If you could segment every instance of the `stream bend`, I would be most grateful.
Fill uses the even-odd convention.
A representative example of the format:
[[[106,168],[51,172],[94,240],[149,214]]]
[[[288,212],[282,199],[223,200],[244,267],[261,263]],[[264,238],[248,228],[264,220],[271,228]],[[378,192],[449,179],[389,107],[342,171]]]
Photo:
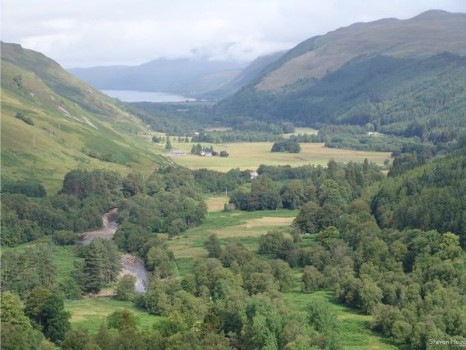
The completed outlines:
[[[148,274],[143,261],[139,258],[131,254],[124,254],[121,259],[122,270],[120,272],[120,277],[126,274],[134,275],[136,278],[135,290],[142,293],[146,292],[145,283],[147,280]],[[112,216],[118,212],[118,208],[113,208],[105,213],[102,217],[103,229],[83,233],[82,244],[88,245],[93,239],[99,238],[111,240],[118,228],[118,224],[116,221],[112,221]]]

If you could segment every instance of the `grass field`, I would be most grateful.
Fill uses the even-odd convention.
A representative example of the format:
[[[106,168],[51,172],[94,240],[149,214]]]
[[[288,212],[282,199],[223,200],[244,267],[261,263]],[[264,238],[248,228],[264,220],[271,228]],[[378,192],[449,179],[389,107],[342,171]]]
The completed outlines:
[[[90,298],[85,298],[81,300],[71,300],[65,301],[65,310],[71,313],[71,317],[70,322],[73,328],[81,327],[87,330],[91,333],[97,332],[103,321],[105,321],[107,316],[115,311],[127,309],[135,314],[137,320],[137,324],[140,329],[151,328],[153,324],[161,320],[162,317],[155,316],[136,308],[132,302],[125,301],[121,301],[111,298],[99,298],[94,297]]]
[[[190,154],[192,143],[184,143],[172,142],[173,147],[184,151],[185,155],[169,155],[172,160],[179,164],[191,169],[205,168],[225,172],[233,168],[256,170],[261,164],[272,165],[283,165],[288,164],[292,166],[301,166],[309,164],[322,165],[326,165],[331,157],[339,162],[362,162],[366,158],[370,161],[380,165],[387,159],[390,159],[390,153],[386,152],[379,152],[359,151],[327,148],[321,143],[313,143],[301,144],[301,152],[296,154],[286,153],[274,153],[270,152],[273,143],[267,142],[214,144],[212,145],[216,151],[226,150],[229,154],[228,158],[216,157],[202,157]],[[212,144],[202,143],[203,146],[209,146]]]
[[[333,293],[329,291],[321,291],[310,294],[296,293],[283,293],[284,297],[292,304],[297,311],[306,309],[307,304],[311,298],[321,298],[329,301],[333,312],[337,315],[338,327],[340,332],[341,340],[344,349],[371,350],[393,350],[399,348],[380,335],[370,330],[369,325],[371,318],[369,315],[360,314],[358,311],[337,303],[333,296]]]
[[[270,211],[242,212],[238,211],[231,212],[215,211],[209,213],[204,223],[198,227],[188,230],[180,236],[169,241],[169,247],[174,253],[180,274],[183,275],[191,272],[194,259],[207,257],[207,252],[204,247],[204,243],[211,234],[216,234],[223,245],[230,241],[235,240],[244,244],[254,252],[257,248],[257,244],[259,237],[274,229],[278,229],[289,226],[297,214],[297,211],[283,210],[272,210]]]
[[[295,127],[295,131],[294,133],[286,134],[282,135],[286,138],[291,136],[292,135],[306,134],[311,135],[316,135],[318,132],[318,130],[312,128],[302,127]]]
[[[224,204],[229,202],[229,197],[225,196],[213,196],[215,197],[210,197],[206,198],[206,202],[208,209],[209,212],[218,212],[223,210],[224,208]]]

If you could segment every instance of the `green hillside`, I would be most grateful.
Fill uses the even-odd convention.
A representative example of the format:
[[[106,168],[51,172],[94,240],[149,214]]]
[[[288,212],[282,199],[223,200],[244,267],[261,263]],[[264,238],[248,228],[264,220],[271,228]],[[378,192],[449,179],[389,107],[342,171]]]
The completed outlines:
[[[20,45],[1,43],[1,106],[2,110],[1,135],[2,181],[36,178],[49,189],[58,189],[65,173],[74,168],[106,168],[126,172],[130,169],[150,172],[156,163],[166,162],[141,134],[145,129],[141,122],[116,104],[114,100],[93,89],[62,69],[57,63],[39,53],[24,49]]]
[[[383,55],[400,58],[413,57],[427,57],[440,52],[450,52],[462,55],[466,54],[466,47],[463,34],[466,30],[466,14],[433,10],[428,11],[408,20],[400,20],[392,18],[366,23],[356,23],[346,27],[338,29],[321,36],[314,37],[301,43],[291,50],[254,84],[259,91],[284,91],[289,86],[305,79],[319,79],[340,68],[348,62],[361,55]]]
[[[452,14],[440,11],[430,11],[409,20],[387,19],[369,23],[360,23],[336,30],[323,36],[309,39],[288,52],[277,62],[268,67],[263,75],[231,97],[219,103],[216,111],[231,116],[248,116],[267,121],[292,121],[297,125],[320,127],[326,124],[365,125],[370,122],[375,131],[409,137],[417,136],[424,140],[435,142],[445,132],[450,133],[466,125],[466,90],[466,42],[463,34],[466,30],[466,14]]]

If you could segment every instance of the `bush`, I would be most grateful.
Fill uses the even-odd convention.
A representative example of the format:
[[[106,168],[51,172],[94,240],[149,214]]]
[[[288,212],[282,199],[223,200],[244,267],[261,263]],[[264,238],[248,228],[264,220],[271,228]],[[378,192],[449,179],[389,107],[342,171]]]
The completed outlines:
[[[282,141],[278,141],[274,143],[272,147],[271,152],[281,152],[298,153],[301,151],[301,147],[300,147],[299,143],[293,140],[286,140]]]
[[[15,117],[21,120],[27,124],[32,125],[34,125],[34,122],[32,118],[23,114],[24,113],[18,112]]]
[[[13,181],[5,181],[2,185],[2,193],[14,193],[23,194],[29,197],[36,197],[41,198],[46,196],[46,191],[43,185],[36,180],[32,179],[26,180],[20,180],[12,182]]]
[[[127,309],[119,310],[114,312],[107,317],[108,327],[111,328],[115,328],[119,330],[128,329],[135,329],[137,322],[135,315]]]
[[[316,267],[312,266],[306,266],[304,269],[302,279],[303,283],[303,287],[302,288],[304,293],[310,293],[319,289],[323,287],[324,281],[324,276],[318,271]]]
[[[76,234],[70,231],[57,231],[52,235],[52,239],[56,245],[61,245],[59,246],[67,245],[71,245],[75,244],[78,240],[79,236]]]
[[[118,280],[116,287],[116,298],[119,300],[132,300],[134,296],[135,292],[135,289],[136,277],[132,275],[128,274],[126,274]]]
[[[334,331],[337,327],[337,322],[336,315],[332,312],[330,307],[329,302],[324,299],[312,298],[307,307],[307,315],[309,324],[317,331],[321,333],[326,332],[330,332]]]

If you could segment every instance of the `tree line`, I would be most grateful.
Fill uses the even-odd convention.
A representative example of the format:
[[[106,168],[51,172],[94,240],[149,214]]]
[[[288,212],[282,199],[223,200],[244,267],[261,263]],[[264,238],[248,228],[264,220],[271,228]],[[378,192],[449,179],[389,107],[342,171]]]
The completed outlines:
[[[236,208],[249,211],[284,208],[289,209],[297,209],[307,203],[314,202],[321,206],[336,206],[347,203],[361,195],[363,188],[382,179],[379,167],[366,161],[362,164],[350,163],[344,165],[330,160],[326,168],[319,166],[306,166],[293,168],[289,166],[267,166],[261,165],[258,170],[259,177],[252,181],[250,189],[241,188],[230,193],[230,203],[234,204]],[[279,182],[285,179],[286,183]]]

